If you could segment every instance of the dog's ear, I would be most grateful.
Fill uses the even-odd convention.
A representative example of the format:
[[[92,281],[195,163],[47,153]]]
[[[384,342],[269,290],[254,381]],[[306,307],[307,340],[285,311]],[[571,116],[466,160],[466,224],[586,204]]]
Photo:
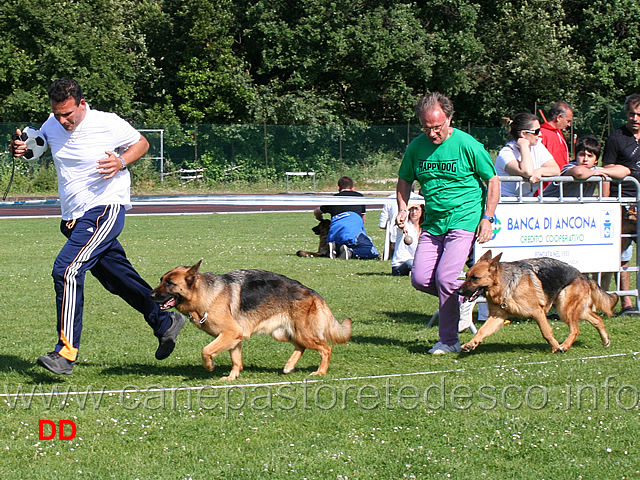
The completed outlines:
[[[478,260],[485,260],[490,261],[492,256],[492,254],[491,250],[489,250]]]
[[[202,262],[202,260],[201,260],[192,266],[188,269],[185,275],[185,281],[189,287],[192,287],[197,275],[198,275],[200,266]]]
[[[491,260],[489,266],[489,272],[493,274],[497,272],[500,267],[499,268],[499,263],[502,255],[501,251],[496,257]]]
[[[189,268],[189,272],[187,273],[191,273],[195,274],[199,272],[200,267],[203,260],[201,258],[201,260]]]

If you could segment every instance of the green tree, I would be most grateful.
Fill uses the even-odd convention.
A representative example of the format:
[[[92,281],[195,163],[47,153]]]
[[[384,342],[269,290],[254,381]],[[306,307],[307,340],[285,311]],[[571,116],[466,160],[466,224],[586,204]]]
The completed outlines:
[[[178,90],[182,100],[180,109],[187,114],[187,121],[202,121],[210,123],[229,123],[249,120],[248,108],[256,94],[247,67],[241,59],[237,58],[233,50],[234,40],[231,34],[231,26],[233,19],[230,12],[231,0],[212,2],[208,0],[192,0],[187,3],[189,10],[189,19],[185,16],[181,17],[188,23],[188,46],[185,52],[185,59],[178,70],[178,77],[182,84]]]
[[[256,109],[264,121],[275,123],[310,123],[318,120],[344,122],[380,122],[389,123],[405,121],[415,102],[416,90],[423,89],[434,61],[426,47],[424,33],[411,5],[403,2],[357,2],[346,0],[301,0],[296,2],[284,0],[260,0],[253,2],[238,2],[236,12],[238,24],[245,26],[239,48],[252,67],[254,81],[259,86],[263,99]]]
[[[622,102],[625,95],[640,91],[640,3],[629,0],[582,0],[567,2],[568,18],[573,18],[577,25],[570,40],[584,57],[586,79],[578,86],[581,90],[583,98],[593,102]]]
[[[498,125],[503,117],[522,111],[533,112],[536,106],[544,106],[559,100],[573,101],[579,95],[575,88],[584,78],[582,59],[571,45],[570,40],[574,27],[565,23],[565,16],[561,0],[531,0],[503,1],[496,2],[480,1],[478,33],[485,52],[477,58],[474,64],[474,71],[477,76],[477,84],[465,98],[470,109],[464,108],[463,116],[471,121]]]
[[[142,85],[153,89],[154,68],[147,55],[143,37],[136,29],[136,16],[141,2],[134,0],[97,0],[70,2],[59,0],[40,1],[32,0],[9,0],[0,4],[0,27],[3,33],[0,45],[0,121],[42,121],[49,111],[46,90],[53,79],[65,76],[76,78],[81,84],[90,103],[95,107],[120,112],[132,119],[137,118],[145,107],[135,94]]]
[[[487,56],[480,32],[482,28],[481,8],[474,1],[466,1],[435,0],[428,2],[424,2],[416,12],[426,36],[425,44],[434,58],[433,73],[431,77],[425,80],[425,93],[429,91],[438,91],[454,98],[474,92],[477,88],[482,78],[483,68],[480,59]],[[464,111],[464,104],[457,106],[458,111]]]
[[[502,116],[542,108],[562,98],[578,106],[578,117],[604,118],[607,103],[621,103],[625,95],[640,89],[640,4],[631,0],[433,0],[426,2],[400,0],[150,0],[6,0],[0,3],[0,122],[41,122],[50,111],[45,92],[52,79],[71,75],[81,83],[92,107],[116,112],[133,121],[176,126],[182,123],[231,123],[341,125],[399,124],[414,120],[413,109],[417,96],[437,89],[454,99],[457,125],[473,124],[498,125]]]

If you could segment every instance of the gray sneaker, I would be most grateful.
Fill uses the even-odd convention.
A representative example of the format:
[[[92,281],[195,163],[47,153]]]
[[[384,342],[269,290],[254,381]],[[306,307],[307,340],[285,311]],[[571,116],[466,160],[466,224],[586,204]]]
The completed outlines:
[[[341,245],[340,247],[340,251],[339,258],[344,260],[348,260],[352,258],[353,257],[353,253],[351,249],[345,245]]]
[[[438,341],[427,353],[435,355],[440,355],[448,353],[461,353],[461,346],[459,341],[452,345],[448,345]]]
[[[175,347],[177,337],[179,333],[184,326],[186,322],[184,315],[176,312],[169,312],[172,323],[162,337],[159,338],[159,345],[154,356],[158,360],[162,360],[170,356]]]
[[[52,372],[58,374],[63,374],[68,375],[72,374],[73,369],[75,362],[68,360],[60,355],[60,354],[54,351],[39,357],[37,363]]]

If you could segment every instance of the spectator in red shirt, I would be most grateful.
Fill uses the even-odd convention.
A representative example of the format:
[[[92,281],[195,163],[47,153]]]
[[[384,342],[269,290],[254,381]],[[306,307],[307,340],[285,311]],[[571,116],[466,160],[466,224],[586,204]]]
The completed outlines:
[[[552,106],[549,112],[549,119],[541,125],[542,144],[547,148],[554,158],[560,169],[569,162],[569,150],[563,132],[567,128],[571,126],[573,118],[573,111],[570,105],[565,102],[558,102]]]

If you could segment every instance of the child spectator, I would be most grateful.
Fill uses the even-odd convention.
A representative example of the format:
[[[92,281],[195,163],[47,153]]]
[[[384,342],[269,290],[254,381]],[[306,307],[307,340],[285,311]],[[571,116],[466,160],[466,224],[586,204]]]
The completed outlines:
[[[410,204],[408,208],[409,213],[403,229],[397,228],[397,238],[391,264],[393,276],[404,276],[409,275],[412,269],[415,253],[421,231],[421,224],[424,220],[424,206],[421,204]]]
[[[394,193],[387,198],[393,198],[393,202],[386,202],[381,211],[379,222],[379,228],[386,230],[385,235],[385,245],[383,255],[383,261],[393,257],[395,247],[397,239],[397,233],[399,229],[395,225],[397,210],[396,192]],[[422,194],[413,192],[413,184],[410,195],[410,199],[416,200],[420,202],[424,201]]]
[[[576,153],[576,157],[575,161],[570,162],[562,168],[561,175],[566,176],[571,176],[579,180],[583,180],[595,176],[600,176],[606,179],[610,179],[603,168],[597,166],[601,151],[601,143],[594,137],[588,136],[578,139],[575,149]],[[556,197],[560,196],[560,188],[564,197],[579,197],[581,184],[582,186],[582,196],[595,196],[598,182],[562,182],[562,187],[560,186],[561,182],[557,182],[549,185],[543,192],[544,196],[549,197]],[[609,196],[610,182],[603,182],[601,196]]]

